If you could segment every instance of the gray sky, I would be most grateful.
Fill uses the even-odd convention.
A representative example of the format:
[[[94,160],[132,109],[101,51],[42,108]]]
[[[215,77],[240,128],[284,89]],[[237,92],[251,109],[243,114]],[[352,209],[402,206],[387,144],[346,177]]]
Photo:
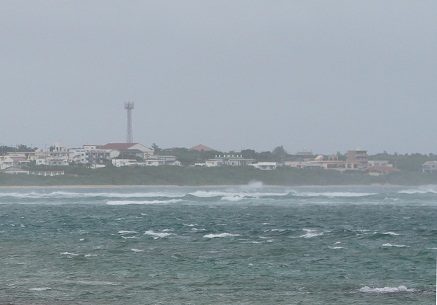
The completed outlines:
[[[437,128],[437,1],[371,1],[298,1],[284,0],[264,1],[250,0],[146,1],[74,0],[69,1],[3,0],[0,6],[0,145],[31,144],[41,148],[62,140],[69,146],[126,141],[126,112],[123,108],[125,100],[134,102],[133,121],[133,140],[149,146],[154,143],[161,147],[191,147],[200,143],[224,151],[251,148],[259,151],[270,150],[281,145],[291,153],[305,149],[320,153],[335,153],[357,148],[366,149],[370,152],[437,152],[436,132]]]

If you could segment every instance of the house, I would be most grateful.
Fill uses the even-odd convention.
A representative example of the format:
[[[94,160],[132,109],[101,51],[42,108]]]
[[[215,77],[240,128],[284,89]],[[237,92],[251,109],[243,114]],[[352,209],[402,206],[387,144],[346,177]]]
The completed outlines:
[[[223,159],[219,158],[212,158],[214,159],[209,159],[205,161],[205,166],[208,167],[216,167],[225,165],[225,163]]]
[[[205,161],[206,166],[209,167],[224,166],[222,165],[233,166],[238,166],[251,165],[254,161],[254,159],[251,159],[243,158],[242,155],[226,154],[222,155],[216,155],[215,158],[209,159]]]
[[[148,158],[150,159],[146,159],[144,162],[138,163],[138,165],[143,166],[161,166],[166,164],[166,163],[164,159],[154,158]]]
[[[320,155],[313,159],[315,160],[306,161],[311,165],[315,166],[319,166],[321,168],[329,170],[335,170],[340,171],[353,170],[358,168],[358,163],[349,163],[345,161],[339,160],[338,161],[338,156],[334,155],[329,156],[327,160],[324,159],[326,158],[322,155]]]
[[[206,152],[217,151],[214,149],[201,144],[195,146],[190,149],[192,151]]]
[[[437,171],[437,161],[427,161],[422,165],[422,169],[423,173],[433,173]]]
[[[141,166],[157,166],[168,165],[181,166],[181,162],[177,160],[175,156],[163,155],[153,155],[143,161],[145,162],[139,162],[138,165]]]
[[[0,170],[5,170],[3,169],[9,168],[14,166],[14,161],[11,157],[7,156],[0,156]]]
[[[63,143],[57,142],[53,146],[48,149],[38,151],[36,154],[36,165],[62,166],[69,166],[69,152]]]
[[[138,157],[143,159],[147,159],[149,157],[153,155],[154,151],[152,148],[149,148],[141,144],[137,143],[108,143],[108,144],[101,146],[96,147],[101,150],[106,150],[116,152],[118,152],[118,155],[114,157],[122,156],[131,157]]]
[[[67,166],[69,165],[68,161],[68,157],[47,157],[45,158],[40,158],[36,159],[36,165],[59,166]]]
[[[254,167],[261,170],[275,170],[277,168],[278,164],[277,162],[260,162],[256,163],[250,164]]]
[[[136,159],[112,159],[112,163],[115,167],[132,166],[138,165],[138,163]]]
[[[368,164],[369,167],[380,166],[393,167],[393,165],[388,162],[390,161],[384,160],[370,160],[369,159]]]
[[[284,164],[285,166],[293,168],[297,168],[302,169],[306,168],[313,169],[318,169],[324,167],[320,164],[313,163],[306,161],[285,161]]]

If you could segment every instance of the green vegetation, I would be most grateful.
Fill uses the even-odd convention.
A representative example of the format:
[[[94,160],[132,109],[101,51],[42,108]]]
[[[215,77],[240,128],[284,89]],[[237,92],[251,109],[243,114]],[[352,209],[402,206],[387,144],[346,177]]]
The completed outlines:
[[[0,146],[0,155],[4,155],[5,153],[12,152],[33,152],[37,150],[36,146],[35,148],[34,148],[26,146],[26,145],[21,144],[14,147],[10,146],[4,146],[6,145]]]
[[[262,171],[249,166],[241,167],[230,167],[226,166],[213,168],[197,167],[175,167],[171,166],[149,167],[125,167],[119,168],[111,167],[93,170],[82,166],[69,166],[71,167],[55,168],[65,170],[65,176],[47,177],[22,175],[0,174],[0,185],[5,186],[17,185],[22,186],[78,185],[193,185],[228,185],[245,184],[255,181],[260,181],[267,185],[343,185],[395,184],[406,185],[437,184],[437,174],[424,174],[418,171],[410,172],[401,172],[384,176],[374,177],[361,173],[343,173],[327,170],[281,168],[271,171]]]

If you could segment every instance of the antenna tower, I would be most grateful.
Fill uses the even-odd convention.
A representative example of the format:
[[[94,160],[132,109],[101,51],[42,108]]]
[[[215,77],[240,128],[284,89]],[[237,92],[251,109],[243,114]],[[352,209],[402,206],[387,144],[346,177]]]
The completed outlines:
[[[132,111],[134,108],[134,103],[132,102],[125,102],[124,107],[127,111],[127,129],[126,142],[129,143],[133,143],[132,124]]]

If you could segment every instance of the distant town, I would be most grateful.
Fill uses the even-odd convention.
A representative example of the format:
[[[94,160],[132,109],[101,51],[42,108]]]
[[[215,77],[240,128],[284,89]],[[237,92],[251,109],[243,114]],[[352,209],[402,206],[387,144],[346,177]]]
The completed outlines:
[[[343,155],[339,153],[331,155],[320,155],[307,151],[298,152],[294,154],[288,154],[282,146],[277,147],[271,152],[258,153],[249,149],[237,153],[233,152],[221,152],[202,144],[189,148],[175,148],[161,149],[155,143],[152,148],[139,143],[109,143],[101,145],[94,145],[86,144],[79,148],[68,148],[61,141],[46,149],[38,149],[21,145],[16,147],[0,146],[0,172],[7,174],[22,174],[44,176],[53,176],[64,175],[63,167],[80,166],[96,170],[107,167],[155,167],[159,166],[218,167],[228,166],[233,167],[249,166],[264,171],[271,171],[280,168],[315,169],[362,173],[373,176],[387,175],[401,171],[388,160],[374,158],[370,161],[366,150],[349,150]],[[422,164],[422,173],[437,171],[437,161],[428,160]]]

